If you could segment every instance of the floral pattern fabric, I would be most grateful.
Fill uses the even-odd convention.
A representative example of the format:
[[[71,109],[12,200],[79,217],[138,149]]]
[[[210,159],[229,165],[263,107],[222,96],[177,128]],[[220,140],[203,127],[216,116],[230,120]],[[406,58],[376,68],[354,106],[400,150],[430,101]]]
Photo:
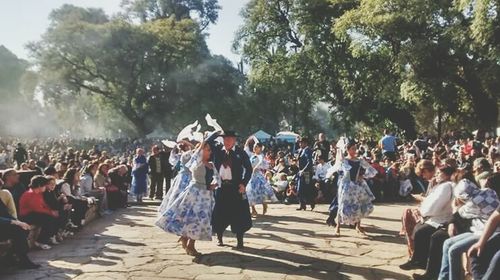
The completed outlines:
[[[357,168],[352,168],[349,160],[343,159],[334,166],[339,172],[338,207],[339,223],[351,225],[357,223],[362,219],[368,216],[373,212],[374,208],[372,201],[375,200],[375,197],[369,188],[364,178],[370,178],[376,175],[378,172],[365,161],[361,160]],[[364,171],[362,178],[359,178],[361,167]],[[351,177],[359,179],[351,181]]]
[[[217,172],[214,172],[213,181],[207,184],[205,176],[207,167],[201,162],[201,151],[192,155],[191,159],[184,166],[189,169],[192,178],[183,191],[179,191],[187,177],[180,174],[179,181],[179,188],[168,196],[171,200],[164,201],[161,206],[159,216],[155,225],[167,232],[195,240],[203,240],[208,241],[212,240],[212,228],[211,224],[212,214],[215,203],[213,192],[207,189],[207,185],[216,182],[220,187],[220,183]]]
[[[253,206],[267,202],[274,202],[278,201],[270,184],[266,179],[264,175],[266,170],[268,166],[267,162],[262,155],[253,155],[251,158],[252,167],[255,168],[251,178],[246,188],[246,192],[249,204]]]

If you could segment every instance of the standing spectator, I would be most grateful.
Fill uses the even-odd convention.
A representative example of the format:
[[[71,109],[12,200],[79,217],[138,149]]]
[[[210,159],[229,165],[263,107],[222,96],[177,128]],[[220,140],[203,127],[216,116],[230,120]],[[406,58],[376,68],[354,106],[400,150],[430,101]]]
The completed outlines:
[[[326,139],[326,137],[323,132],[318,135],[318,141],[314,144],[313,148],[315,156],[315,157],[319,157],[323,159],[326,163],[328,161],[330,150],[330,144]]]
[[[134,160],[134,163],[132,171],[132,190],[136,197],[137,202],[142,202],[143,197],[147,190],[147,180],[148,166],[146,158],[144,154],[144,150],[141,148],[136,149],[136,156]]]
[[[156,145],[152,147],[152,153],[148,160],[149,171],[150,177],[150,192],[149,196],[151,200],[153,199],[162,200],[163,196],[163,179],[162,164],[162,160],[160,154],[159,147]]]
[[[392,161],[396,161],[397,159],[397,142],[396,137],[392,135],[389,131],[389,130],[385,129],[384,132],[384,136],[380,141],[380,147],[382,150],[383,155],[388,158]]]
[[[17,148],[15,149],[13,157],[16,162],[17,166],[20,167],[22,163],[26,162],[26,161],[28,158],[28,154],[24,147],[23,148],[22,143],[18,143],[17,146]]]
[[[160,152],[160,156],[162,169],[162,175],[164,180],[165,190],[161,190],[161,194],[168,193],[169,190],[171,185],[171,181],[173,174],[173,168],[169,161],[171,150],[172,149],[170,149],[164,145],[163,144],[163,148]]]
[[[308,139],[304,137],[299,142],[300,148],[298,152],[298,167],[299,167],[297,188],[300,202],[300,207],[296,210],[306,210],[306,205],[310,203],[312,211],[315,207],[315,190],[312,183],[313,171],[313,167],[312,150],[309,146]]]

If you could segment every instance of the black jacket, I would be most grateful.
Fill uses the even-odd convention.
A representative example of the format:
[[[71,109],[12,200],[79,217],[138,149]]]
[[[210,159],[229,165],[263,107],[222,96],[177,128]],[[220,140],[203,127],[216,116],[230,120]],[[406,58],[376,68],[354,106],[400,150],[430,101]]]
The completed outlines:
[[[249,158],[247,154],[244,150],[237,146],[232,150],[230,152],[231,160],[231,164],[232,178],[234,183],[238,185],[240,184],[247,185],[252,175],[253,169]],[[226,152],[223,145],[215,141],[219,134],[213,134],[205,141],[211,146],[212,154],[212,160],[214,163],[217,170],[219,170],[225,158]]]

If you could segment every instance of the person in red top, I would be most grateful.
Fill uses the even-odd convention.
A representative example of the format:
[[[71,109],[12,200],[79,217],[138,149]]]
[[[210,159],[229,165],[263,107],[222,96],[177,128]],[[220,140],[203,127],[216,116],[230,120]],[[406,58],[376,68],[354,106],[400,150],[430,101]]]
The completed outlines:
[[[40,175],[38,175],[31,178],[30,189],[21,196],[19,204],[20,210],[20,215],[21,220],[31,225],[39,226],[41,229],[39,236],[34,245],[42,249],[50,249],[49,244],[58,244],[54,237],[57,232],[57,218],[59,214],[58,212],[51,209],[46,203],[43,197],[43,194],[47,185],[50,184],[50,180]]]

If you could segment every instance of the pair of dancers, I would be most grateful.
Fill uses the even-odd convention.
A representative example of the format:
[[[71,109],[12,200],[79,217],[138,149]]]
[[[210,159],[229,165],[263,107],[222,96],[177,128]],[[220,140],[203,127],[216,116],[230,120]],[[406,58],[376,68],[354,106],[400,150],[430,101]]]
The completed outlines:
[[[248,156],[240,147],[236,146],[236,133],[232,131],[222,132],[222,128],[207,114],[207,123],[217,130],[209,134],[198,143],[196,133],[200,130],[197,122],[187,127],[190,133],[183,130],[177,139],[179,143],[171,155],[171,162],[174,166],[180,162],[181,170],[173,181],[172,186],[159,209],[159,216],[155,224],[167,232],[180,236],[179,240],[188,255],[197,256],[202,255],[195,249],[195,241],[200,240],[212,241],[212,233],[216,232],[219,246],[223,246],[223,234],[227,227],[231,225],[231,231],[236,234],[238,242],[236,249],[244,248],[243,236],[252,226],[249,202],[247,195],[247,187],[252,198],[256,192],[250,186],[249,181],[261,182],[260,175],[253,175],[261,161],[255,157],[253,167]]]

